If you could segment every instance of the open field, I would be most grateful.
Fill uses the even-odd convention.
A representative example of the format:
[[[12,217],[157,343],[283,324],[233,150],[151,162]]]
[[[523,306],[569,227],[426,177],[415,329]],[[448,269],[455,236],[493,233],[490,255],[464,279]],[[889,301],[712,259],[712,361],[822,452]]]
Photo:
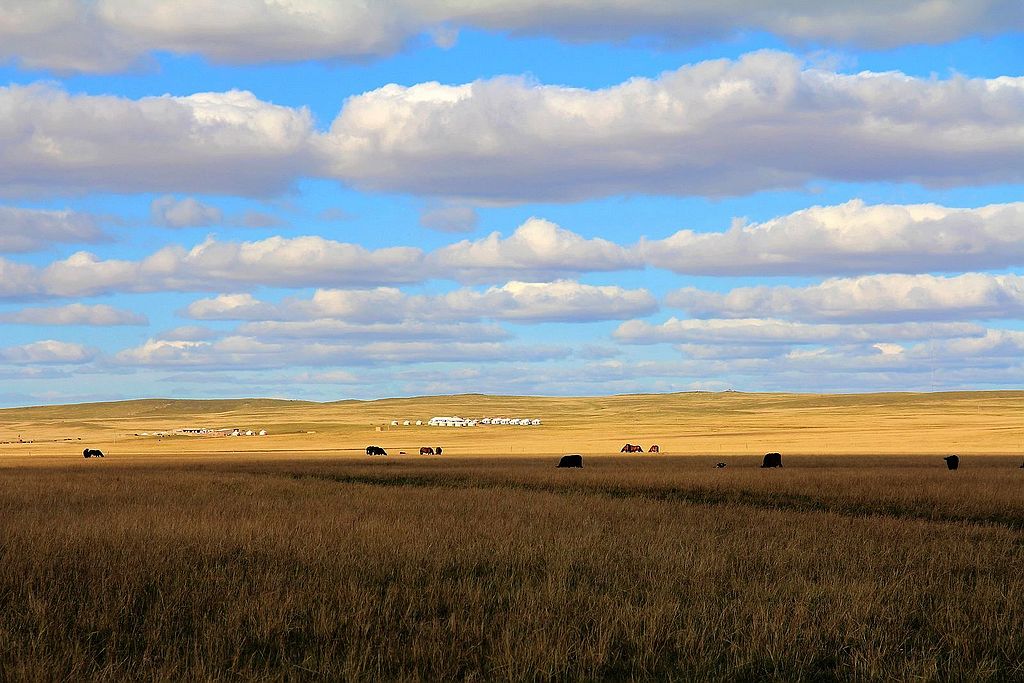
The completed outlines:
[[[580,452],[588,454],[616,454],[623,443],[658,444],[669,454],[717,455],[758,454],[773,450],[791,454],[1011,454],[1024,452],[1024,392],[832,395],[752,394],[726,392],[577,398],[501,397],[474,395],[328,403],[258,400],[210,401],[153,400],[0,410],[0,466],[12,460],[4,456],[63,456],[81,452],[80,439],[87,445],[132,458],[254,454],[300,456],[357,454],[368,444],[379,444],[391,452],[441,444],[450,455],[523,455]],[[434,415],[537,417],[545,423],[539,427],[478,427],[472,428],[390,427],[391,420],[427,420]],[[270,436],[258,438],[138,437],[133,434],[192,426],[267,429]]]
[[[457,397],[365,403],[221,402],[136,402],[0,411],[0,441],[33,441],[0,445],[0,667],[7,679],[47,680],[202,679],[556,679],[1019,680],[1024,677],[1024,476],[1018,447],[1024,393],[826,397],[714,394],[588,399]],[[373,429],[379,422],[450,414],[540,417],[542,427]],[[267,438],[134,437],[129,434],[198,424],[269,429]],[[368,458],[359,452],[369,442],[397,449],[443,443],[446,456]],[[613,455],[624,441],[661,444],[672,455]],[[556,470],[552,453],[585,452],[584,470]],[[761,470],[758,455],[769,449],[784,452],[784,470]],[[965,455],[961,470],[949,473],[935,454],[955,451]],[[82,444],[108,449],[104,460],[81,458]]]
[[[958,472],[946,472],[930,458],[790,458],[784,470],[760,470],[754,458],[735,458],[732,468],[713,470],[707,457],[613,457],[590,460],[584,470],[557,470],[547,458],[351,459],[132,464],[111,460],[0,469],[0,668],[9,679],[231,678],[522,679],[526,678],[829,679],[1019,680],[1024,673],[1024,508],[1021,493],[1024,475],[1007,457],[981,458]]]

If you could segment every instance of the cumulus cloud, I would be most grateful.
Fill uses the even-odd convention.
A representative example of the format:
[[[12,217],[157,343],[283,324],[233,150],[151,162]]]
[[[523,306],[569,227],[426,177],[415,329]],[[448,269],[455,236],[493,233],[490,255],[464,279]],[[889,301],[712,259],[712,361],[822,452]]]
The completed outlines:
[[[914,182],[934,186],[1021,181],[1024,177],[1024,134],[1019,123],[1024,104],[1024,78],[969,79],[958,75],[944,80],[915,78],[898,72],[842,74],[811,67],[785,52],[761,51],[733,60],[713,60],[683,67],[654,79],[638,78],[601,90],[539,85],[522,78],[499,78],[458,85],[423,83],[408,87],[392,84],[348,99],[323,143],[331,174],[363,188],[495,201],[563,201],[615,194],[732,195],[776,188],[800,187],[813,179]]]
[[[152,221],[158,225],[171,228],[200,227],[220,224],[223,220],[223,213],[219,208],[204,203],[192,197],[178,198],[170,195],[166,195],[153,200],[150,209]]]
[[[1024,175],[1024,134],[1017,122],[1024,103],[1024,77],[923,79],[896,72],[843,74],[810,67],[792,55],[764,50],[735,60],[713,60],[598,90],[539,85],[522,78],[503,77],[461,85],[423,83],[407,87],[392,84],[348,99],[326,134],[315,131],[309,111],[270,104],[245,91],[127,99],[113,96],[72,95],[50,84],[0,87],[0,186],[6,194],[70,191],[225,193],[254,196],[282,192],[302,177],[333,177],[356,187],[443,197],[449,201],[517,202],[543,200],[567,201],[615,194],[734,195],[775,188],[801,187],[813,179],[914,182],[934,186],[1022,181]]]
[[[493,281],[497,279],[549,280],[573,273],[620,270],[641,267],[640,257],[630,250],[615,243],[599,238],[588,239],[546,220],[531,217],[505,239],[498,231],[476,241],[464,240],[432,252],[427,259],[427,264],[436,274],[467,282]]]
[[[222,242],[210,238],[190,249],[176,246],[165,247],[140,260],[102,259],[88,252],[79,252],[41,268],[0,259],[0,297],[21,300],[48,297],[76,297],[118,292],[187,291],[208,291],[227,287],[258,286],[298,287],[332,285],[368,286],[384,282],[414,282],[423,280],[422,252],[417,248],[397,247],[368,250],[358,245],[333,241],[314,236],[291,238],[276,237],[250,242]]]
[[[712,275],[792,275],[873,272],[922,272],[1001,268],[1024,263],[1024,203],[997,204],[975,208],[949,208],[934,204],[902,205],[866,205],[859,199],[835,206],[817,206],[761,223],[749,224],[739,220],[726,232],[698,233],[685,229],[663,240],[642,240],[638,247],[648,264],[682,273]]]
[[[510,282],[500,287],[493,287],[481,292],[469,289],[461,289],[440,297],[440,308],[448,315],[457,316],[461,315],[518,322],[583,322],[605,320],[618,320],[651,313],[657,310],[657,302],[647,289],[629,290],[616,286],[594,286],[566,280],[560,280],[549,283]]]
[[[950,277],[927,275],[882,274],[852,278],[835,278],[804,287],[780,286],[743,287],[720,293],[688,288],[669,293],[665,302],[699,317],[746,318],[755,315],[807,321],[843,321],[847,322],[913,320],[953,320],[999,318],[1019,318],[1024,316],[1024,276],[968,273]]]
[[[973,323],[913,323],[865,325],[811,324],[761,318],[697,320],[671,318],[661,324],[654,324],[634,319],[621,324],[614,333],[614,337],[621,342],[633,344],[684,343],[710,344],[719,343],[748,345],[757,344],[804,344],[867,343],[977,336],[984,335],[985,329]]]
[[[58,364],[77,364],[89,362],[97,356],[97,351],[81,344],[52,340],[42,340],[18,346],[0,348],[0,359],[7,362],[18,363]]]
[[[79,325],[102,326],[145,325],[149,323],[145,315],[103,304],[89,305],[75,303],[60,307],[44,308],[28,308],[6,314],[0,315],[0,322],[37,325]]]
[[[409,295],[396,288],[383,287],[363,290],[316,290],[309,299],[287,298],[278,304],[264,302],[247,293],[222,295],[193,302],[184,312],[192,318],[210,320],[286,321],[316,321],[339,320],[348,323],[392,323],[403,321],[451,322],[489,319],[516,322],[581,322],[624,319],[653,312],[657,309],[657,302],[647,289],[629,290],[616,286],[599,286],[582,284],[574,281],[560,280],[549,283],[529,283],[514,281],[484,290],[460,289],[440,295]]]
[[[771,32],[793,43],[856,44],[880,49],[908,44],[940,43],[971,35],[987,35],[1024,29],[1024,12],[1014,0],[974,0],[967,2],[836,0],[826,3],[784,0],[767,3],[748,0],[694,0],[684,3],[667,3],[662,0],[504,0],[403,0],[371,3],[349,0],[327,3],[316,0],[243,0],[227,3],[210,0],[95,0],[48,0],[31,3],[8,3],[0,8],[0,57],[17,57],[26,66],[72,71],[100,72],[124,69],[154,51],[203,55],[216,62],[249,63],[319,59],[361,59],[392,54],[423,34],[444,48],[454,43],[459,28],[548,36],[567,41],[626,41],[638,38],[671,44],[690,44],[731,37],[746,31]]]
[[[0,253],[32,252],[45,249],[55,243],[96,243],[109,239],[101,229],[95,217],[89,214],[66,210],[52,210],[34,209],[0,206]]]
[[[259,195],[283,191],[310,167],[310,140],[313,119],[307,110],[278,106],[262,101],[249,92],[198,93],[186,97],[158,96],[134,100],[112,96],[72,95],[52,84],[0,87],[0,185],[4,194],[65,191],[164,192],[196,192]]]

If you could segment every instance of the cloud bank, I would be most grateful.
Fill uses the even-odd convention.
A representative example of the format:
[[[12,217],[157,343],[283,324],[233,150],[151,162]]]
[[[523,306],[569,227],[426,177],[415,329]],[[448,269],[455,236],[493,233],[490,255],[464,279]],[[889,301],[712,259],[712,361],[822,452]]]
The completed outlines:
[[[803,287],[779,286],[761,286],[736,288],[724,294],[689,288],[670,293],[666,298],[667,304],[687,311],[697,317],[745,318],[753,316],[766,316],[805,321],[839,321],[848,322],[986,319],[1018,319],[1024,316],[1024,276],[1008,274],[967,273],[950,277],[927,275],[882,274],[852,278],[836,278]]]
[[[571,42],[647,40],[669,45],[690,44],[731,38],[746,31],[769,32],[789,42],[852,45],[884,49],[910,44],[941,43],[972,35],[991,35],[1024,29],[1024,11],[1015,0],[974,0],[966,2],[851,0],[811,3],[800,0],[779,0],[769,3],[746,0],[692,0],[683,4],[655,0],[488,0],[400,0],[368,3],[356,0],[238,0],[228,3],[205,0],[50,0],[30,3],[8,3],[0,8],[0,57],[17,58],[24,66],[65,71],[108,72],[129,68],[154,51],[202,55],[215,62],[239,64],[310,60],[359,60],[393,54],[425,34],[440,46],[450,45],[460,28],[549,37]]]

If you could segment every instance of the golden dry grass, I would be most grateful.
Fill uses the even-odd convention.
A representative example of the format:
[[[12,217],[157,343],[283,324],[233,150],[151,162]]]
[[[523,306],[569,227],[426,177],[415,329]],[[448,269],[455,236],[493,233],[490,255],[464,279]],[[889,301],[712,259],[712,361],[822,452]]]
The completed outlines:
[[[1013,442],[1023,394],[822,397],[688,394],[675,396],[554,399],[460,397],[372,403],[144,402],[0,411],[0,442],[20,433],[35,442],[0,446],[0,669],[8,680],[228,679],[511,680],[534,679],[1021,680],[1024,675],[1024,477]],[[542,428],[372,430],[374,422],[446,414],[508,413],[545,419]],[[129,433],[197,423],[265,427],[274,435],[263,439],[133,438]],[[451,456],[369,458],[358,452],[369,442],[397,448],[442,443]],[[679,455],[612,456],[623,441],[654,441]],[[899,452],[942,453],[959,438],[963,469],[949,473],[936,455],[890,455]],[[556,470],[551,452],[584,451],[584,470]],[[784,452],[784,470],[761,470],[757,455],[768,444]],[[821,436],[844,443],[829,456],[809,448]],[[109,458],[84,460],[81,444],[107,447]],[[731,432],[700,433],[700,426],[729,425]],[[878,444],[877,454],[853,456],[868,444]],[[510,440],[516,458],[499,457]]]
[[[718,393],[696,393],[578,398],[503,397],[474,395],[328,403],[259,400],[205,401],[155,400],[0,410],[0,455],[61,456],[81,451],[77,440],[127,456],[205,456],[222,453],[305,455],[358,453],[370,442],[397,451],[441,444],[452,455],[533,455],[576,451],[592,454],[616,454],[623,443],[659,444],[667,454],[759,454],[773,449],[790,454],[883,454],[966,453],[1007,454],[1024,452],[1024,392],[975,392],[918,394],[819,395]],[[474,428],[378,427],[393,420],[414,420],[452,414],[467,416],[537,417],[545,421],[541,427],[478,427]],[[271,436],[258,439],[219,439],[188,437],[134,437],[138,433],[186,426],[267,428]],[[17,444],[18,437],[33,444]]]
[[[738,459],[726,470],[712,470],[708,458],[599,458],[581,471],[556,470],[548,458],[424,460],[323,460],[136,465],[78,460],[74,466],[8,468],[0,471],[0,668],[12,679],[269,678],[426,679],[621,678],[834,680],[839,679],[1011,680],[1024,676],[1024,510],[1019,492],[1024,476],[1007,458],[982,458],[951,474],[930,458],[879,458],[856,464],[849,459],[791,458],[785,470],[761,471],[753,458]]]

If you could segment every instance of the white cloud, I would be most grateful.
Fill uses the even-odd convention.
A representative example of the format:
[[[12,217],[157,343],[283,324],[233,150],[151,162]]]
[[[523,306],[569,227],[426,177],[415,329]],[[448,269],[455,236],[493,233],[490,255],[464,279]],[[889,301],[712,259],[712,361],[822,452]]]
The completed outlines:
[[[736,288],[724,294],[689,288],[670,293],[665,299],[668,305],[683,309],[698,317],[744,318],[762,316],[811,321],[848,321],[952,320],[998,318],[1019,318],[1024,316],[1024,276],[968,273],[950,277],[927,275],[882,274],[852,278],[836,278],[804,287],[780,286],[760,286]]]
[[[60,307],[44,308],[27,308],[0,316],[1,322],[37,325],[81,325],[100,326],[145,325],[149,323],[145,315],[103,304],[89,305],[76,303]]]
[[[287,298],[277,305],[261,301],[250,294],[227,294],[195,301],[187,307],[186,314],[195,319],[267,321],[315,321],[338,320],[353,324],[394,323],[401,321],[447,322],[491,319],[516,322],[584,322],[604,320],[618,320],[651,313],[657,309],[657,302],[647,289],[629,290],[616,286],[596,286],[565,280],[549,283],[528,283],[513,281],[502,286],[479,290],[464,288],[440,295],[409,295],[396,288],[381,288],[362,290],[316,290],[309,299]]]
[[[403,0],[369,3],[357,0],[238,0],[228,3],[211,0],[42,0],[30,3],[8,3],[0,7],[0,57],[18,57],[25,66],[74,71],[101,72],[126,68],[153,51],[203,55],[216,62],[249,63],[322,59],[357,59],[393,54],[416,37],[426,34],[439,46],[451,46],[461,28],[555,37],[567,41],[626,41],[639,37],[670,44],[689,44],[731,37],[746,31],[771,32],[792,43],[858,44],[879,49],[919,43],[941,43],[972,35],[990,35],[1024,28],[1024,12],[1014,0],[973,0],[969,2],[850,0],[810,3],[803,0],[779,0],[769,3],[746,0],[694,0],[672,3],[661,0],[505,0]]]
[[[657,310],[657,302],[647,289],[627,290],[617,286],[594,286],[566,280],[560,280],[549,283],[510,282],[500,287],[493,287],[481,292],[469,289],[462,289],[440,297],[441,315],[481,317],[517,322],[583,322],[605,320],[618,320],[651,313]]]
[[[1024,78],[967,79],[958,75],[945,80],[916,78],[898,72],[842,74],[807,66],[792,55],[764,50],[734,60],[707,61],[662,74],[657,79],[637,78],[600,90],[538,85],[524,79],[504,77],[461,85],[423,83],[409,87],[391,84],[349,99],[331,127],[323,148],[334,176],[364,188],[493,201],[563,201],[615,194],[732,195],[775,188],[799,187],[814,179],[915,182],[933,186],[1021,181],[1024,177],[1024,133],[1019,124],[1024,104]]]
[[[45,210],[0,206],[0,253],[31,252],[45,249],[55,243],[95,243],[109,239],[100,228],[94,216],[69,210]]]
[[[773,319],[721,319],[697,320],[671,318],[657,325],[635,319],[625,322],[614,332],[614,337],[621,342],[633,344],[684,343],[710,344],[717,343],[749,345],[758,344],[844,344],[886,342],[957,337],[983,336],[985,328],[969,323],[913,323],[865,325],[809,324]]]
[[[204,203],[192,197],[178,198],[170,195],[166,195],[153,200],[150,209],[152,219],[155,224],[171,228],[199,227],[215,225],[223,221],[223,213],[219,208]]]
[[[621,270],[642,267],[639,257],[630,250],[615,243],[599,238],[588,239],[543,219],[530,218],[505,239],[498,231],[476,241],[464,240],[432,252],[427,258],[428,266],[439,276],[469,282],[493,281],[497,279],[550,280],[572,273]]]
[[[540,200],[566,201],[613,194],[734,195],[775,188],[800,187],[815,179],[914,182],[933,186],[1018,182],[1024,178],[1024,133],[1017,124],[1024,105],[1024,77],[923,79],[896,72],[844,74],[810,67],[790,54],[762,51],[734,60],[715,60],[682,67],[653,79],[637,78],[600,90],[538,85],[522,78],[506,77],[453,86],[430,82],[407,87],[392,84],[348,99],[326,134],[315,132],[309,111],[270,104],[244,91],[128,99],[114,96],[72,95],[50,84],[0,87],[0,187],[5,194],[99,191],[264,195],[282,192],[302,177],[333,177],[356,187],[437,196],[449,201],[518,202]]]
[[[186,97],[159,96],[133,100],[112,96],[72,95],[51,84],[15,85],[0,88],[0,185],[4,194],[68,191],[161,192],[195,192],[258,195],[283,191],[310,167],[309,145],[313,119],[307,110],[276,106],[258,99],[250,92],[197,93]]]
[[[89,362],[95,358],[98,352],[81,344],[52,340],[42,340],[18,346],[0,348],[0,360],[8,362],[19,363],[60,364],[77,364]]]
[[[783,275],[876,272],[926,272],[938,270],[957,271],[1006,267],[1024,263],[1024,203],[997,204],[978,208],[950,208],[932,204],[906,205],[866,205],[859,199],[835,206],[817,206],[757,224],[738,221],[725,233],[696,233],[686,229],[662,240],[642,240],[639,248],[648,264],[683,273],[713,275]]]
[[[77,297],[116,292],[189,291],[208,291],[220,288],[251,286],[299,287],[333,285],[365,286],[385,282],[414,282],[426,279],[422,267],[422,252],[417,248],[393,247],[370,251],[358,245],[333,241],[314,236],[291,238],[275,237],[249,242],[220,242],[211,238],[190,249],[170,245],[138,261],[113,259],[103,260],[88,252],[79,252],[41,268],[0,260],[0,298],[27,299],[45,297]]]

